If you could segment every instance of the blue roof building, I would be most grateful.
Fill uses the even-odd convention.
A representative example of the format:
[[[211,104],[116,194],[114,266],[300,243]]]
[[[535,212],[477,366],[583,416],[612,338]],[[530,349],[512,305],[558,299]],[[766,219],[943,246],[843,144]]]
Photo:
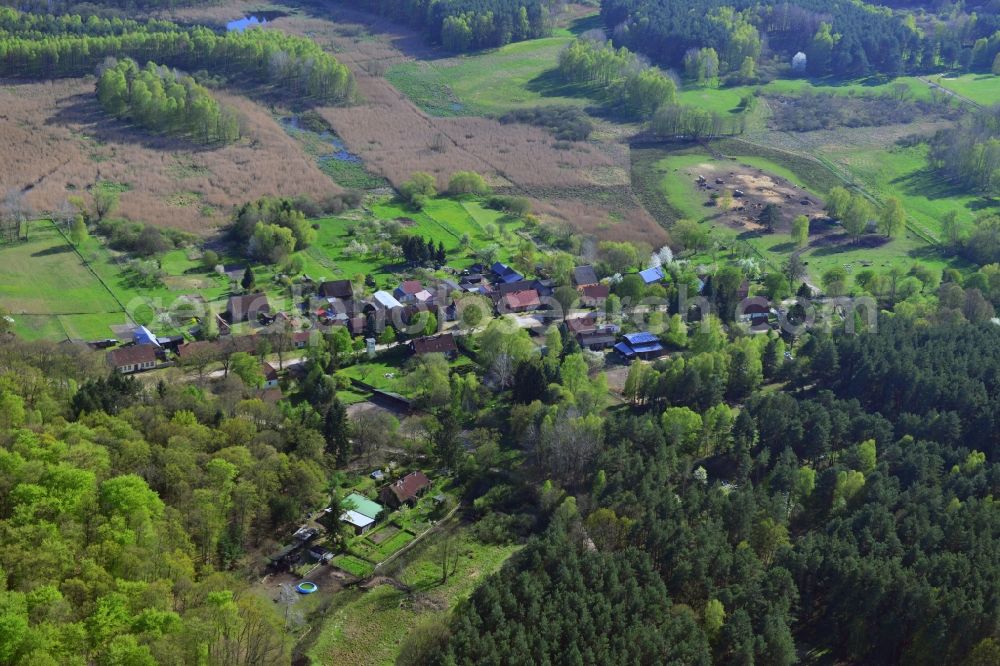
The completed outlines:
[[[520,281],[525,277],[512,268],[500,262],[495,262],[491,267],[491,271],[498,277],[501,282],[507,284]]]
[[[140,326],[133,331],[133,343],[140,345],[159,345],[156,336],[151,333],[147,327],[143,326]]]
[[[624,359],[630,361],[636,358],[648,359],[660,355],[664,349],[657,336],[648,332],[640,332],[623,335],[623,341],[616,344],[614,348]]]
[[[648,285],[663,281],[666,276],[661,267],[652,267],[639,272],[639,276],[643,279],[644,283]]]
[[[506,284],[510,284],[516,282],[522,281],[525,277],[512,269],[508,274],[501,276],[501,281]]]

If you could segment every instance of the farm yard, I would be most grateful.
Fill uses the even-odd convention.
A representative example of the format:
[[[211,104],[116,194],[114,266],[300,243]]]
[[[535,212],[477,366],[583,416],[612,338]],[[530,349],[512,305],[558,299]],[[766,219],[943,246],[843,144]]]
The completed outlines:
[[[792,218],[800,214],[815,218],[822,215],[822,203],[818,195],[802,188],[796,176],[786,169],[761,158],[736,156],[728,160],[718,160],[705,153],[673,154],[657,162],[655,168],[662,177],[660,184],[663,193],[670,204],[677,207],[680,217],[697,220],[710,220],[738,231],[759,231],[761,227],[758,219],[765,206],[773,204],[781,207],[781,220],[774,230],[788,233]],[[716,198],[728,195],[728,206],[724,209],[719,207]]]

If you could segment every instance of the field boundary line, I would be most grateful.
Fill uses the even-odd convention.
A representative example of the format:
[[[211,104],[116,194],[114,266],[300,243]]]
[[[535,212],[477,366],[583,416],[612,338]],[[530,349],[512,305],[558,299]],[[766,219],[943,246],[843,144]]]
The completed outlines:
[[[927,77],[917,77],[918,80],[923,82],[933,89],[939,90],[948,95],[962,102],[971,106],[976,109],[984,109],[983,105],[964,95],[945,86],[933,81]]]
[[[461,240],[461,236],[443,222],[437,219],[436,217],[426,210],[421,210],[426,215],[428,219],[432,221],[444,231],[456,239]],[[467,215],[471,218],[471,214],[465,211]]]
[[[83,255],[75,245],[69,241],[64,232],[53,220],[47,220],[60,235],[66,243],[80,259],[89,272],[93,275],[112,297],[117,304],[121,307],[121,311],[132,324],[136,323],[127,310],[125,306],[114,292],[109,286],[93,268],[90,263]]]

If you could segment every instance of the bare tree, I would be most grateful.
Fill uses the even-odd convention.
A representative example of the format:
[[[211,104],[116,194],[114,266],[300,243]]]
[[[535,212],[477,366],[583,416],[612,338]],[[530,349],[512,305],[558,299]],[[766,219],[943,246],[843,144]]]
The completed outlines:
[[[53,220],[65,230],[69,230],[75,220],[78,213],[77,208],[68,201],[64,199],[58,208],[52,214]]]
[[[460,551],[455,541],[453,531],[447,528],[442,534],[438,546],[437,557],[441,570],[441,584],[446,584],[450,576],[455,574],[460,556]]]
[[[23,229],[23,240],[27,240],[27,221],[35,214],[25,200],[24,192],[16,187],[7,190],[0,208],[0,232],[8,242],[14,242],[21,239]]]
[[[368,409],[358,414],[353,420],[354,444],[357,451],[364,458],[367,465],[371,465],[374,454],[393,440],[399,428],[399,422],[394,416],[381,409]]]
[[[279,324],[279,329],[268,336],[272,351],[277,355],[279,363],[279,370],[283,370],[283,363],[286,352],[293,348],[293,337],[291,333],[284,324]]]

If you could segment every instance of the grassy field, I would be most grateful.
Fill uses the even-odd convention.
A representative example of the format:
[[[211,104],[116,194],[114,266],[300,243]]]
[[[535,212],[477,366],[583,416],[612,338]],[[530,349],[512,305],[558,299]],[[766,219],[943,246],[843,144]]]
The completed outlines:
[[[720,245],[720,252],[700,255],[694,258],[696,262],[722,260],[735,243],[747,243],[771,269],[778,269],[796,250],[788,233],[756,234],[744,232],[714,220],[715,210],[704,207],[705,194],[697,188],[692,179],[681,175],[700,164],[713,162],[712,157],[700,148],[683,148],[673,151],[640,150],[634,160],[637,170],[636,181],[645,184],[644,198],[670,216],[695,220],[707,228]],[[908,269],[916,260],[939,269],[951,265],[929,244],[907,231],[903,236],[888,242],[872,238],[872,247],[843,242],[811,247],[801,254],[812,280],[816,282],[823,273],[835,266],[842,266],[850,272],[867,266],[882,272],[892,265]],[[806,168],[805,162],[792,156],[785,159],[780,151],[761,150],[755,155],[734,155],[740,163],[748,164],[785,178],[821,198],[830,186],[840,182],[820,165]],[[730,153],[743,145],[736,142],[725,142],[717,145]],[[933,203],[943,209],[956,205],[955,198]]]
[[[682,104],[697,107],[717,113],[739,113],[742,99],[758,91],[767,94],[798,94],[803,92],[826,93],[842,95],[880,94],[892,91],[896,85],[905,85],[915,98],[929,98],[931,94],[930,88],[924,83],[913,77],[903,77],[889,82],[868,79],[842,82],[834,82],[826,80],[792,79],[778,79],[762,85],[750,85],[726,87],[687,85],[678,92],[678,101]]]
[[[458,602],[467,597],[484,578],[497,570],[519,547],[484,545],[472,538],[467,527],[459,528],[453,538],[460,555],[456,571],[445,583],[441,583],[441,568],[435,541],[419,545],[395,576],[414,591],[409,594],[390,585],[382,585],[368,591],[354,589],[340,593],[323,621],[320,635],[308,654],[313,664],[350,664],[358,666],[394,664],[400,643],[418,622],[443,618]]]
[[[515,231],[521,224],[500,212],[485,207],[481,201],[469,198],[457,199],[438,197],[430,200],[422,210],[415,210],[393,200],[385,199],[371,206],[371,219],[391,220],[404,219],[406,231],[444,244],[450,267],[463,268],[475,262],[474,257],[461,244],[463,236],[467,235],[473,249],[500,240],[489,238],[487,225],[494,225],[496,230]],[[359,273],[371,274],[380,288],[393,288],[398,284],[401,265],[369,256],[346,257],[344,250],[352,241],[351,228],[364,222],[355,218],[324,218],[318,221],[318,241],[302,253],[305,273],[316,279],[329,279],[349,277]],[[499,254],[502,259],[508,258],[512,250],[509,246],[501,245]]]
[[[989,106],[1000,103],[1000,76],[985,74],[967,74],[957,77],[935,77],[930,80],[960,95],[985,106]]]
[[[563,84],[554,74],[559,52],[573,39],[568,36],[558,36],[510,44],[500,48],[472,55],[453,57],[439,60],[407,62],[390,68],[386,76],[391,83],[428,113],[441,116],[478,115],[498,113],[515,108],[548,104],[581,104],[587,101],[580,96],[581,89]]]
[[[121,305],[55,227],[47,221],[31,222],[28,242],[0,247],[0,306],[12,313],[15,333],[27,339],[104,338],[112,336],[109,325],[126,323],[127,318]]]
[[[574,19],[568,26],[556,29],[551,37],[514,43],[499,48],[462,56],[407,62],[390,68],[385,76],[393,85],[428,113],[441,116],[489,115],[521,107],[554,104],[583,105],[595,91],[584,87],[564,84],[555,74],[559,53],[576,37],[589,29],[602,27],[597,13]]]
[[[940,233],[940,221],[946,213],[955,210],[959,212],[959,221],[970,224],[976,216],[992,211],[1000,211],[1000,202],[968,194],[944,181],[933,171],[927,160],[928,147],[924,145],[910,147],[895,147],[888,150],[851,150],[840,152],[828,152],[827,157],[850,172],[866,189],[882,199],[892,196],[899,197],[908,213],[919,225],[935,234]]]

